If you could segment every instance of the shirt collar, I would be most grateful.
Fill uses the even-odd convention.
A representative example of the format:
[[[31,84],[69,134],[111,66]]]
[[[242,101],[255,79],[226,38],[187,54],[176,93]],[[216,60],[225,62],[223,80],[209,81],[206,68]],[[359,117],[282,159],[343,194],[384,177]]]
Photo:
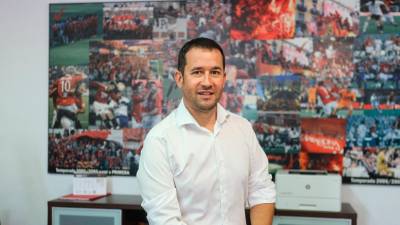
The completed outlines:
[[[176,117],[177,125],[180,126],[188,124],[194,124],[198,126],[200,126],[187,109],[182,99],[176,111]],[[222,125],[229,117],[229,112],[227,111],[218,103],[217,106],[217,117],[216,122],[220,125]]]

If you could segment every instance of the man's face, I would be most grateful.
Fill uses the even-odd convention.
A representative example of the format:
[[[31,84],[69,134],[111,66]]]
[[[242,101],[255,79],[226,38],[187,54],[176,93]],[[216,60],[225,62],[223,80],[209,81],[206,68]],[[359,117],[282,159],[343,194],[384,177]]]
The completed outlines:
[[[175,79],[178,86],[182,90],[183,98],[185,105],[189,110],[191,112],[206,112],[214,110],[221,96],[223,89],[226,77],[223,67],[223,61],[222,54],[216,49],[191,48],[186,55],[186,65],[184,69],[184,74],[182,74],[178,71],[175,75]]]
[[[112,92],[111,94],[111,98],[116,101],[118,101],[121,97],[122,96],[121,92]]]

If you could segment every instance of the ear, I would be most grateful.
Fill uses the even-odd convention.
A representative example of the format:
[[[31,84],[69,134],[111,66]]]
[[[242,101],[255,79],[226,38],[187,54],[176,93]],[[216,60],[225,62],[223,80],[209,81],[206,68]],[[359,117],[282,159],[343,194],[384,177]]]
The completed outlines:
[[[183,84],[183,74],[178,70],[176,70],[174,77],[176,83],[179,88],[182,88]]]

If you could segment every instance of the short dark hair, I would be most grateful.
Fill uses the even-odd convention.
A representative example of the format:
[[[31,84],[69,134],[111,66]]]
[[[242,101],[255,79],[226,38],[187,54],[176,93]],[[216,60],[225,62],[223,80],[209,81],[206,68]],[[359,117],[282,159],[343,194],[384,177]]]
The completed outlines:
[[[180,49],[178,57],[178,63],[177,67],[179,71],[183,74],[184,73],[184,69],[187,63],[186,60],[186,55],[189,50],[193,48],[200,48],[207,49],[211,50],[216,49],[221,52],[223,63],[223,69],[225,69],[225,56],[223,50],[219,44],[213,40],[208,38],[200,37],[191,40],[185,43],[181,49]]]

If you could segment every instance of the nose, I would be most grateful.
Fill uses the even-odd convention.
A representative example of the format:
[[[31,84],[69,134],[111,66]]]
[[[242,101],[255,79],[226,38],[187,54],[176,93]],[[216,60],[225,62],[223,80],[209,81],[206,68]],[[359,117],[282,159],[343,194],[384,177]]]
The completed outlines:
[[[211,73],[207,71],[202,77],[201,84],[204,86],[210,86],[211,84],[211,79],[212,79],[210,74]]]

